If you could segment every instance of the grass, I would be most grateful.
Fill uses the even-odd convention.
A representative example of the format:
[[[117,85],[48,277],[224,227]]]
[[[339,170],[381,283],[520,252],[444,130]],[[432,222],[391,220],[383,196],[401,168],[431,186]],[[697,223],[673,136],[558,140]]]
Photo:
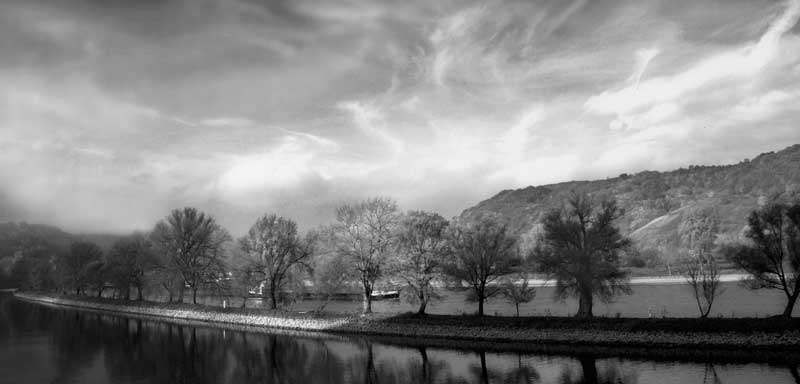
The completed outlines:
[[[753,318],[623,318],[596,317],[589,319],[583,319],[572,317],[548,316],[512,317],[500,316],[454,315],[420,315],[413,313],[408,313],[388,318],[384,321],[397,324],[432,325],[443,325],[473,327],[525,328],[559,330],[595,330],[629,332],[671,332],[728,333],[732,332],[748,334],[758,332],[800,331],[800,318],[787,319],[782,317]]]

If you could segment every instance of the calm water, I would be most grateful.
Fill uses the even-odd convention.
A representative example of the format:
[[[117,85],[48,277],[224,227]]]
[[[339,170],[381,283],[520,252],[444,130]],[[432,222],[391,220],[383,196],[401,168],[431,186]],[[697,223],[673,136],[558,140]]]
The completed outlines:
[[[613,303],[595,303],[594,315],[612,317],[618,313],[625,317],[649,317],[651,314],[656,317],[695,317],[699,315],[696,303],[692,292],[687,284],[667,284],[663,285],[632,285],[633,294],[618,297]],[[765,317],[782,313],[786,300],[782,292],[775,290],[749,290],[734,282],[721,283],[723,291],[712,307],[711,316],[738,317]],[[520,315],[543,315],[548,314],[559,316],[575,315],[578,305],[576,299],[568,299],[562,302],[553,300],[554,287],[538,288],[536,298],[531,302],[520,305]],[[428,312],[435,314],[451,314],[474,313],[478,304],[465,302],[465,292],[443,291],[441,300],[436,301],[428,306]],[[377,312],[398,313],[417,310],[417,308],[398,299],[373,302],[373,309]],[[493,298],[487,302],[486,314],[515,315],[514,306],[499,298]],[[333,301],[325,308],[331,311],[341,312],[360,311],[361,301]],[[320,303],[314,302],[299,302],[292,305],[293,310],[312,310]],[[206,304],[220,305],[220,298],[204,298]],[[250,299],[247,306],[261,306],[260,300]],[[234,298],[232,305],[237,305],[241,302]],[[799,311],[800,303],[794,311]]]
[[[356,337],[294,336],[234,331],[128,318],[45,306],[18,301],[6,293],[0,293],[0,383],[357,383],[712,383],[798,383],[797,367],[777,366],[762,364],[651,361],[614,358],[596,358],[585,355],[579,357],[394,346]]]

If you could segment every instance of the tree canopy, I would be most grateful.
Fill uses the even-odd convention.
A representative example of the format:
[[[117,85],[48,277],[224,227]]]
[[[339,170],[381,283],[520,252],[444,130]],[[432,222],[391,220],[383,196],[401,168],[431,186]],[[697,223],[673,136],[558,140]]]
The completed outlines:
[[[388,257],[395,249],[395,240],[394,233],[399,221],[398,205],[393,200],[386,198],[372,198],[356,204],[343,204],[336,209],[336,222],[332,225],[331,230],[334,251],[347,259],[358,273],[360,282],[363,289],[363,313],[372,313],[372,294],[377,280],[383,275]]]
[[[603,199],[597,202],[586,194],[573,193],[563,208],[554,210],[547,214],[543,221],[543,233],[539,243],[532,256],[541,270],[556,280],[556,293],[558,297],[577,296],[579,300],[578,317],[592,317],[593,297],[598,297],[606,302],[621,292],[630,292],[627,282],[627,273],[621,269],[620,254],[631,245],[630,240],[621,235],[614,222],[621,215],[614,199]]]
[[[168,265],[176,269],[181,278],[178,301],[182,303],[184,283],[192,289],[193,304],[197,302],[197,292],[202,284],[217,279],[222,271],[222,257],[223,245],[230,240],[230,236],[226,230],[219,225],[213,217],[190,207],[175,209],[163,220],[157,223],[151,234],[151,238],[158,251],[166,255],[170,262]]]
[[[393,275],[402,280],[406,287],[407,297],[411,302],[419,304],[418,313],[424,314],[427,305],[432,298],[436,297],[432,283],[441,273],[449,252],[446,236],[448,221],[437,213],[421,211],[412,211],[404,215],[397,230],[397,254],[391,266]]]
[[[516,246],[516,239],[508,233],[507,226],[491,218],[485,218],[475,223],[457,223],[450,227],[448,235],[451,255],[445,270],[448,275],[460,283],[469,285],[471,297],[478,302],[478,315],[484,315],[484,304],[485,300],[501,292],[501,287],[494,283],[502,276],[512,272],[514,268],[520,261]]]
[[[309,268],[313,250],[313,241],[300,238],[295,221],[272,214],[268,214],[261,217],[255,222],[246,235],[237,241],[241,252],[237,253],[242,259],[237,264],[241,273],[249,280],[257,280],[264,283],[270,299],[270,308],[276,309],[282,293],[291,274],[298,268]]]
[[[56,269],[63,288],[75,290],[75,294],[79,294],[89,285],[98,266],[102,262],[103,254],[102,250],[94,243],[83,241],[78,241],[71,244],[69,250],[60,254],[56,261]]]
[[[729,259],[738,267],[751,274],[751,287],[775,289],[783,291],[787,299],[787,303],[783,313],[784,317],[791,317],[795,304],[800,293],[800,255],[800,202],[795,201],[792,205],[772,201],[760,209],[753,211],[748,217],[748,228],[745,236],[750,240],[750,244],[741,244],[727,247],[724,251]]]

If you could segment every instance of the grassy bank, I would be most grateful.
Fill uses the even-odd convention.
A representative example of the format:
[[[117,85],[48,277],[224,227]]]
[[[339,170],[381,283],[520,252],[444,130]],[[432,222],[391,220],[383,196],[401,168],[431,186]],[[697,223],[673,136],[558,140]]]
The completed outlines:
[[[404,338],[418,341],[447,340],[455,342],[514,344],[529,344],[543,346],[570,346],[656,348],[683,348],[725,350],[765,350],[800,351],[800,319],[769,318],[765,319],[681,319],[677,318],[661,319],[600,318],[590,320],[559,317],[531,317],[521,318],[430,315],[426,316],[378,314],[366,317],[350,314],[324,314],[296,313],[258,309],[222,308],[187,304],[176,304],[127,302],[81,297],[46,295],[16,292],[15,296],[25,300],[125,314],[251,327],[346,334],[369,335],[384,338]]]

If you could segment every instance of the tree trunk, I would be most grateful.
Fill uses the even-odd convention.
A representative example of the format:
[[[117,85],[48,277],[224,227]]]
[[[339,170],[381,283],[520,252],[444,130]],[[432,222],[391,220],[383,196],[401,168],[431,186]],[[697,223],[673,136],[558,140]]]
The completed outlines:
[[[97,291],[97,298],[101,298],[102,297],[103,289],[104,288],[98,288]]]
[[[477,300],[478,300],[478,316],[483,316],[484,314],[485,287],[485,283],[483,283],[478,285],[474,286]]]
[[[487,365],[486,364],[486,357],[485,352],[481,351],[482,352],[479,352],[481,367],[481,383],[486,384],[490,383],[489,382]]]
[[[137,286],[137,301],[143,301],[143,290],[141,286]]]
[[[242,299],[241,309],[242,308],[246,308],[246,302],[248,297],[246,296],[245,295]]]
[[[420,315],[424,315],[425,313],[427,302],[424,292],[424,290],[420,290],[419,294],[420,306],[419,304],[418,314]]]
[[[798,294],[800,294],[800,291],[796,291],[793,295],[789,296],[788,299],[787,304],[783,313],[782,316],[787,318],[791,318],[792,316],[793,310],[798,297]]]
[[[482,295],[481,294],[478,298],[478,316],[483,316],[484,314],[484,299]]]
[[[372,302],[372,297],[371,295],[372,291],[371,287],[369,287],[365,285],[364,287],[363,308],[363,312],[364,314],[368,314],[372,313],[372,308],[371,306]]]
[[[697,287],[695,285],[694,290],[697,305],[700,313],[700,318],[706,318],[708,314],[708,312],[704,310],[700,296],[700,294]],[[710,307],[709,310],[710,312]]]
[[[592,318],[593,316],[592,312],[593,300],[593,296],[591,290],[587,289],[581,289],[579,300],[579,308],[576,317],[583,318]]]
[[[590,357],[580,357],[579,360],[582,368],[583,378],[583,383],[598,383],[598,375],[596,366],[595,359]]]
[[[520,317],[519,305],[518,301],[516,304],[515,302],[516,312],[516,316],[519,317]]]
[[[179,303],[183,303],[184,292],[185,288],[185,283],[183,282],[179,283],[181,284],[178,292],[178,296],[176,302]]]
[[[371,384],[378,383],[377,371],[376,371],[374,363],[373,348],[372,344],[370,342],[367,347],[367,358],[365,370],[365,377],[363,381],[366,384]]]
[[[193,300],[193,304],[197,304],[197,293],[198,289],[197,288],[193,286],[192,289]]]
[[[270,309],[274,309],[273,310],[277,309],[277,294],[275,284],[271,282],[270,285]]]
[[[421,366],[421,378],[423,383],[430,383],[429,376],[430,376],[429,369],[429,365],[427,353],[425,347],[419,347],[418,350],[422,361]]]

